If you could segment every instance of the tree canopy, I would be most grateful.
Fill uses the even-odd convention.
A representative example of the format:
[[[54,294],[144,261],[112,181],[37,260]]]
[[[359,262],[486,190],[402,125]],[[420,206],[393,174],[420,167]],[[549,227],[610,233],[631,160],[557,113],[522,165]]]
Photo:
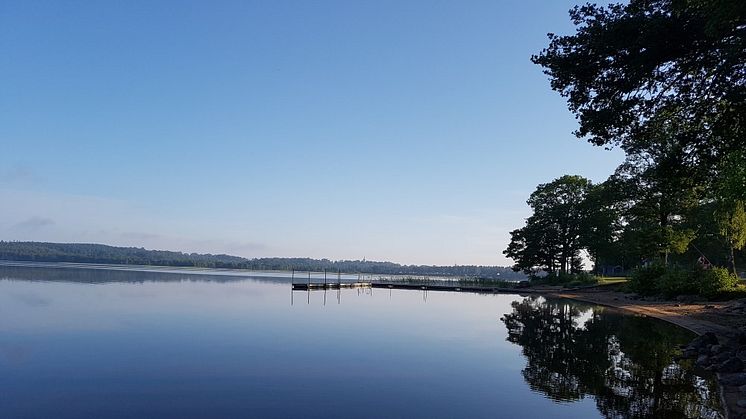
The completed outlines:
[[[614,4],[604,7],[591,4],[576,7],[569,12],[577,28],[575,34],[564,36],[550,34],[549,46],[531,59],[543,68],[551,81],[551,87],[567,99],[569,108],[577,117],[579,124],[576,135],[600,146],[620,146],[629,154],[646,152],[660,144],[661,134],[679,142],[679,162],[683,164],[712,166],[726,154],[743,149],[746,108],[746,3],[741,0],[632,0],[627,4]]]
[[[511,243],[503,253],[516,261],[515,269],[529,273],[540,270],[563,273],[576,270],[580,267],[581,236],[589,214],[584,202],[592,186],[590,181],[580,176],[565,175],[551,182],[539,185],[529,198],[527,202],[534,212],[528,219],[525,227],[511,232]]]

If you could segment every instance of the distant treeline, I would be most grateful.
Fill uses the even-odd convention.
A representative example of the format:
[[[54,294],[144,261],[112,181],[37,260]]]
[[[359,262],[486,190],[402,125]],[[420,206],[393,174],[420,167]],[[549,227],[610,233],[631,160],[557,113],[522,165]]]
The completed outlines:
[[[260,258],[250,259],[222,254],[215,255],[155,250],[131,247],[119,247],[97,244],[0,241],[0,260],[92,263],[146,265],[237,269],[269,270],[338,271],[349,273],[363,273],[387,275],[434,275],[494,279],[526,279],[525,274],[513,272],[509,267],[468,265],[460,266],[402,265],[390,262],[351,260],[334,261],[326,259],[296,258]]]

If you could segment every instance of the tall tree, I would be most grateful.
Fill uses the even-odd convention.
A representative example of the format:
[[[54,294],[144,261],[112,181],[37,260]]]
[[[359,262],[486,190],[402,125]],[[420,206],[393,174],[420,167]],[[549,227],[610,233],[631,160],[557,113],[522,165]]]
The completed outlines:
[[[735,251],[742,249],[746,246],[746,151],[739,153],[731,153],[722,160],[720,174],[713,189],[715,197],[716,206],[715,217],[720,235],[724,238],[727,244],[729,253],[728,257],[734,274],[738,275],[735,258]]]
[[[583,202],[585,218],[582,229],[581,242],[594,263],[594,269],[598,270],[602,263],[614,262],[618,257],[619,250],[618,245],[622,227],[621,222],[618,192],[615,188],[613,182],[606,182],[592,186]]]
[[[583,204],[592,184],[589,180],[580,176],[565,175],[551,182],[539,185],[527,201],[534,212],[523,228],[511,232],[511,243],[503,253],[517,261],[514,269],[529,272],[538,266],[550,273],[555,272],[555,265],[559,266],[559,274],[579,269],[579,253],[582,248],[581,237],[586,217],[587,207]]]
[[[504,254],[515,261],[513,270],[522,271],[527,274],[535,274],[541,270],[551,275],[556,272],[559,264],[560,246],[558,225],[547,219],[534,216],[530,216],[526,221],[526,225],[522,228],[511,231],[511,240]]]
[[[662,262],[667,265],[670,253],[682,253],[687,250],[689,244],[695,237],[695,232],[686,223],[687,216],[699,203],[704,193],[700,177],[694,172],[686,170],[679,160],[680,142],[673,140],[663,140],[658,144],[650,147],[649,151],[630,154],[622,165],[617,169],[610,182],[615,185],[625,210],[621,213],[626,230],[636,229],[636,233],[630,233],[640,239],[641,256],[648,258],[659,256]]]
[[[732,208],[717,214],[717,218],[719,226],[719,232],[725,239],[729,247],[729,258],[734,275],[738,276],[737,266],[735,260],[735,250],[743,249],[746,244],[746,203],[743,201],[737,201]]]

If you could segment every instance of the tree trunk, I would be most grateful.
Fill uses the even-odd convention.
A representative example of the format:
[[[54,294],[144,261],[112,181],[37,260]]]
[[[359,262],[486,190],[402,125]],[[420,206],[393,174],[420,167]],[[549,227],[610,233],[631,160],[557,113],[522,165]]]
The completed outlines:
[[[733,245],[731,243],[730,248],[730,256],[733,272],[736,277],[738,277],[738,275],[735,258],[735,250]]]
[[[662,210],[659,213],[659,221],[661,230],[665,235],[666,228],[668,225],[668,213],[664,213]],[[669,252],[668,248],[670,243],[662,243],[666,246],[662,253],[662,257],[664,266],[668,267],[668,256]]]

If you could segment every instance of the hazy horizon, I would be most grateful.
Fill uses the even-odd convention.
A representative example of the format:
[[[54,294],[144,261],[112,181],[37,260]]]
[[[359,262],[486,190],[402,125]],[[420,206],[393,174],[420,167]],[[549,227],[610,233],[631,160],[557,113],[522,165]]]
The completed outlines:
[[[0,239],[90,243],[203,253],[222,253],[245,257],[298,257],[389,261],[409,265],[511,265],[501,253],[509,241],[509,231],[521,225],[529,210],[524,201],[537,185],[566,174],[581,174],[597,182],[605,179],[624,157],[620,151],[604,151],[574,137],[575,120],[539,68],[528,59],[547,45],[546,32],[568,33],[573,29],[567,13],[576,1],[535,1],[519,2],[353,2],[195,2],[57,3],[7,2],[0,13],[0,50],[6,61],[0,68],[0,147]]]

